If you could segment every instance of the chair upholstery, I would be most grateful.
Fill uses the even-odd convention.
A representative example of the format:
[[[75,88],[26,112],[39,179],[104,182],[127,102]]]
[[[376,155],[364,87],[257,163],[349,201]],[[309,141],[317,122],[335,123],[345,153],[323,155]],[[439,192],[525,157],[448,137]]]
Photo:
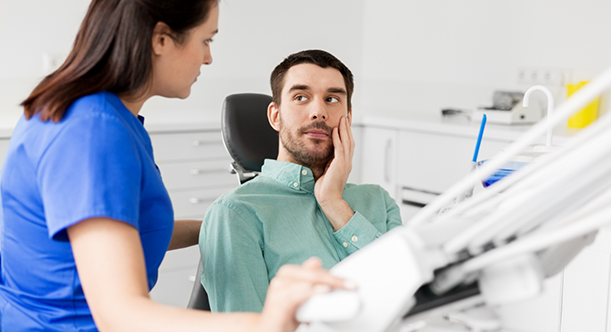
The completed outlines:
[[[202,264],[200,258],[198,265],[197,271],[195,275],[195,280],[190,298],[187,307],[192,309],[210,311],[210,307],[207,293],[206,292],[201,283]]]
[[[252,178],[261,171],[261,167],[266,158],[276,159],[278,152],[278,134],[270,125],[267,118],[267,109],[272,100],[271,96],[263,94],[247,93],[229,95],[224,102],[222,112],[222,121],[221,125],[223,141],[227,150],[234,162],[232,166],[238,174],[241,184]],[[246,173],[246,177],[241,176],[240,172]]]
[[[247,93],[228,95],[224,102],[222,110],[222,121],[221,126],[223,141],[228,152],[234,161],[231,165],[233,169],[238,175],[240,185],[258,175],[266,158],[275,159],[278,154],[278,134],[270,125],[267,118],[267,109],[272,100],[271,96],[263,94]],[[187,308],[210,311],[207,293],[201,284],[202,263],[200,258],[196,275],[196,279]]]

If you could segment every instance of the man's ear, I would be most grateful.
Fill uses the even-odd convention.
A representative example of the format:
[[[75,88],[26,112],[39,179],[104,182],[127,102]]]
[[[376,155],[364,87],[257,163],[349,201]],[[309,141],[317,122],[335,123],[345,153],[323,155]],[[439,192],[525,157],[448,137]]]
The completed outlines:
[[[154,55],[161,55],[173,41],[170,36],[170,34],[172,31],[169,26],[165,23],[161,22],[157,22],[155,26],[153,31],[152,44],[152,51]]]
[[[351,127],[352,123],[352,111],[351,107],[348,111],[347,119],[348,121],[348,123]]]
[[[276,102],[271,102],[268,107],[267,116],[268,114],[268,120],[272,128],[278,132],[279,132],[280,125],[279,127],[280,118],[279,109],[275,103]]]

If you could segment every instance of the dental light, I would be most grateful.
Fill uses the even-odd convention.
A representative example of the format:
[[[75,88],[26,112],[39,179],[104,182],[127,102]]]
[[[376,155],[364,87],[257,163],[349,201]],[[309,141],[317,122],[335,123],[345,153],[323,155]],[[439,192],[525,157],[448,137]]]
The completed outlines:
[[[541,290],[543,280],[561,271],[582,249],[593,241],[598,230],[611,221],[611,112],[569,139],[563,148],[550,152],[465,200],[455,203],[455,198],[470,190],[540,138],[550,129],[563,122],[611,86],[611,67],[577,92],[555,110],[553,115],[535,125],[505,150],[468,175],[426,206],[404,226],[394,229],[333,267],[331,273],[354,281],[359,287],[357,291],[337,291],[315,296],[298,309],[297,320],[310,324],[301,324],[300,331],[324,332],[329,331],[372,332],[397,331],[407,322],[482,304],[495,305],[519,302],[536,296]],[[456,205],[442,214],[437,212],[451,204]]]

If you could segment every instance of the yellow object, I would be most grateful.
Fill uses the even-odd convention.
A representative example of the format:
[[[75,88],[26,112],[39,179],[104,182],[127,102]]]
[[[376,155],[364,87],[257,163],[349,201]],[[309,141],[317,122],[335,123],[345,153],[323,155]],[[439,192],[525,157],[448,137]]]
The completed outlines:
[[[571,116],[568,121],[568,128],[575,128],[579,129],[584,128],[591,123],[595,121],[598,115],[598,110],[599,106],[600,96],[593,101],[578,112]],[[583,86],[589,82],[583,81],[575,84],[567,84],[567,97],[569,97],[576,91]]]

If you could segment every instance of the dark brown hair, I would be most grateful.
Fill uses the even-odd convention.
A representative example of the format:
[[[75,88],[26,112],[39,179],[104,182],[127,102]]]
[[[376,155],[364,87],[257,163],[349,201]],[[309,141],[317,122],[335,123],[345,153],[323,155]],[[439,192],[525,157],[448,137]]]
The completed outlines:
[[[349,111],[351,108],[351,99],[354,88],[353,76],[350,70],[341,61],[331,54],[322,50],[305,50],[290,55],[279,64],[272,72],[270,80],[273,101],[276,105],[280,105],[282,91],[284,84],[284,78],[289,69],[296,65],[305,63],[314,64],[322,68],[326,68],[329,67],[337,69],[343,76],[347,94],[347,107]]]
[[[211,8],[218,4],[218,0],[93,0],[90,5],[76,37],[72,50],[60,68],[43,79],[22,104],[26,118],[30,118],[39,112],[42,121],[52,120],[56,122],[61,120],[67,108],[78,98],[103,91],[108,91],[119,94],[132,95],[142,91],[150,81],[152,70],[152,51],[151,46],[154,28],[159,21],[167,24],[171,30],[170,37],[178,44],[182,44],[191,29],[206,21]]]

